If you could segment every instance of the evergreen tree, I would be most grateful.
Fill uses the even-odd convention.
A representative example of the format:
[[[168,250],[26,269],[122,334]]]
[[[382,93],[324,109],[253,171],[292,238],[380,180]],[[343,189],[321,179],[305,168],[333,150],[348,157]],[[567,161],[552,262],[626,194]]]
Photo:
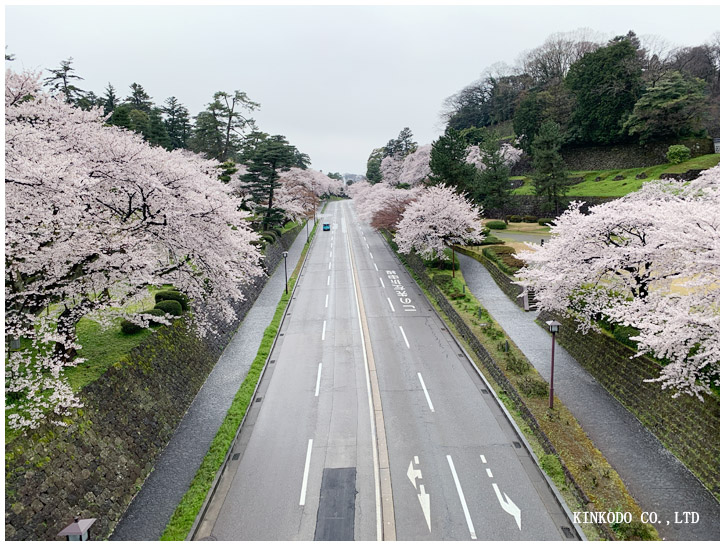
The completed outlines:
[[[103,102],[104,112],[107,115],[111,113],[115,110],[119,103],[118,98],[115,92],[115,89],[109,81],[106,88],[104,96],[102,98]]]
[[[170,149],[187,148],[187,139],[190,131],[189,116],[188,110],[178,101],[176,97],[172,96],[165,101],[165,106],[162,107],[162,111],[165,115],[164,122],[170,143]]]
[[[130,87],[132,91],[131,95],[124,100],[134,109],[149,114],[151,111],[153,104],[150,96],[145,91],[142,86],[134,82]]]
[[[284,210],[274,206],[274,191],[280,187],[279,180],[279,171],[287,171],[295,164],[295,148],[281,135],[274,135],[260,140],[255,147],[246,151],[244,159],[248,172],[240,177],[243,182],[249,184],[251,194],[256,206],[255,213],[262,217],[262,230],[267,231],[271,225],[280,225],[284,218]]]
[[[260,105],[250,100],[244,92],[236,90],[233,95],[219,90],[213,96],[213,101],[207,105],[206,110],[197,116],[193,147],[197,152],[205,154],[209,158],[213,158],[222,161],[235,157],[240,153],[243,143],[242,139],[246,131],[255,128],[253,119],[242,115],[242,111],[254,112]]]
[[[53,91],[60,92],[64,95],[66,103],[75,104],[77,100],[83,97],[84,91],[73,84],[71,80],[82,80],[84,79],[74,74],[75,70],[71,67],[73,60],[71,56],[70,58],[61,62],[61,66],[56,69],[46,69],[52,74],[42,81]]]
[[[467,156],[467,146],[465,141],[458,130],[448,127],[443,135],[432,144],[430,163],[431,173],[430,179],[433,184],[442,183],[454,187],[457,191],[462,192],[470,190],[475,176],[476,168],[465,161]]]
[[[402,158],[417,150],[417,143],[413,139],[413,133],[408,127],[404,127],[400,132],[396,139],[391,139],[384,148],[384,157],[391,157]]]
[[[132,124],[130,114],[131,108],[127,105],[123,104],[118,106],[114,109],[112,114],[108,120],[109,125],[119,126],[131,130],[132,128]]]
[[[489,133],[479,146],[481,162],[485,165],[485,169],[476,171],[472,196],[474,200],[480,205],[490,218],[492,212],[502,214],[511,199],[510,194],[511,190],[509,180],[510,168],[501,152],[498,140],[494,135]]]
[[[581,141],[597,144],[610,144],[621,140],[623,123],[631,113],[642,92],[642,82],[641,68],[637,55],[637,45],[633,36],[615,38],[607,47],[601,48],[585,55],[572,65],[565,81],[566,85],[575,94],[576,102],[573,117],[573,123],[579,133],[578,136]]]
[[[90,91],[84,95],[80,97],[75,101],[75,105],[79,108],[86,110],[103,105],[103,100],[100,96],[99,98],[94,92]]]
[[[563,199],[567,192],[567,180],[568,176],[565,163],[560,153],[563,140],[559,125],[552,121],[545,121],[532,144],[534,169],[534,183],[536,195],[542,200],[542,208],[558,216],[563,207]]]
[[[705,106],[705,81],[697,78],[693,79],[685,79],[678,71],[672,71],[667,73],[651,87],[644,94],[637,102],[632,113],[624,126],[630,135],[639,135],[641,145],[650,140],[693,135],[701,128],[701,121]]]
[[[149,115],[149,121],[147,133],[144,135],[146,140],[153,145],[161,146],[167,149],[171,149],[170,139],[161,116],[162,111],[158,108],[153,108]]]
[[[141,134],[146,138],[149,131],[150,123],[149,115],[145,112],[140,110],[131,108],[129,112],[130,124],[130,129]]]
[[[382,181],[382,173],[380,169],[382,159],[385,151],[384,148],[376,148],[371,153],[368,159],[367,164],[366,179],[372,184],[376,184]]]

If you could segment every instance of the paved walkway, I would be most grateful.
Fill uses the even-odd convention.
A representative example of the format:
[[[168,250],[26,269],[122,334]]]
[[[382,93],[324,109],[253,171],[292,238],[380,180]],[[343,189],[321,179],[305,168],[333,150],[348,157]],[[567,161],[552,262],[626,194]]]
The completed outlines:
[[[270,324],[283,291],[285,282],[283,261],[281,261],[223,353],[194,400],[142,488],[132,502],[111,536],[110,540],[158,540],[181,499],[186,492],[231,404],[255,357],[265,329]],[[306,239],[304,227],[290,249],[287,260],[289,273],[293,270],[301,255]]]
[[[656,527],[661,537],[670,540],[719,540],[720,505],[710,492],[627,410],[611,395],[558,344],[555,351],[555,393],[574,415],[597,448],[601,451],[620,476],[644,511],[658,512],[661,523]],[[547,381],[550,375],[551,355],[551,335],[534,322],[537,314],[524,311],[509,299],[496,284],[484,266],[470,257],[459,255],[461,270],[472,293],[489,312]],[[699,524],[675,523],[675,513],[679,512],[681,520],[685,511],[699,512]]]

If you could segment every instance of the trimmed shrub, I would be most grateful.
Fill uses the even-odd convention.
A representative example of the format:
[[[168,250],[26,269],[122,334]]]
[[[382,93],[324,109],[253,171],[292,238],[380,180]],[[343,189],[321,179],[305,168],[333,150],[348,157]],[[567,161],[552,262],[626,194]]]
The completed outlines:
[[[279,235],[278,234],[275,230],[271,229],[262,232],[262,236],[269,236],[272,238],[272,242],[274,242],[278,239]]]
[[[507,227],[505,222],[501,220],[494,220],[486,222],[485,226],[489,228],[490,229],[503,230]]]
[[[528,223],[536,223],[538,219],[536,216],[530,215],[527,215],[523,216],[523,222]]]
[[[490,232],[490,229],[487,227],[483,227],[481,230],[480,234],[485,237],[486,236],[488,236]]]
[[[182,309],[181,305],[178,301],[174,300],[163,300],[155,304],[155,308],[175,316],[180,316],[182,313]]]
[[[504,241],[494,236],[487,236],[479,243],[477,244],[482,245],[493,245],[502,244],[505,242]]]
[[[509,222],[515,223],[519,223],[522,222],[522,217],[519,215],[511,215],[509,218]]]
[[[279,227],[275,226],[270,229],[270,231],[273,231],[276,235],[278,238],[282,236],[282,229]]]
[[[135,334],[139,332],[144,328],[136,324],[125,319],[123,319],[121,323],[121,331],[123,334],[130,335]]]
[[[544,397],[548,395],[548,384],[544,381],[531,376],[527,376],[517,382],[517,386],[523,395],[529,397]]]
[[[553,219],[549,218],[541,218],[539,219],[538,220],[538,224],[542,226],[551,225],[553,225],[554,221]]]
[[[171,300],[178,301],[181,306],[183,311],[188,310],[188,297],[184,294],[178,291],[172,290],[161,290],[154,295],[156,304],[161,301]]]
[[[268,244],[273,244],[277,241],[276,240],[275,236],[272,234],[265,233],[260,236],[261,240]]]
[[[142,314],[157,316],[164,316],[166,312],[161,309],[155,308],[146,310],[141,313]],[[153,319],[149,319],[149,326],[159,326],[163,324],[155,321]],[[165,299],[161,301],[166,301]]]
[[[687,146],[681,145],[673,145],[668,148],[666,155],[668,162],[674,164],[678,164],[688,160],[691,156],[691,151]]]
[[[514,248],[507,246],[491,246],[483,250],[483,254],[498,265],[505,273],[512,275],[526,264],[521,260],[517,259],[512,255],[517,252]]]

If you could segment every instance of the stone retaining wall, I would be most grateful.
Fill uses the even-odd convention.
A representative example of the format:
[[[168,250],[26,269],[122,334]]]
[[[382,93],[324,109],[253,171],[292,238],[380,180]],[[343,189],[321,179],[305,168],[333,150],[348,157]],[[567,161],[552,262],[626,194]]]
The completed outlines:
[[[672,399],[672,391],[663,391],[658,383],[644,382],[660,375],[660,365],[648,357],[633,358],[635,351],[605,334],[591,332],[587,334],[576,333],[576,324],[571,320],[549,313],[541,312],[537,320],[541,326],[548,320],[555,319],[563,324],[556,340],[609,392],[618,400],[651,432],[711,491],[719,496],[720,436],[720,418],[719,401],[709,395],[701,402],[695,398],[685,395]],[[457,247],[460,252],[474,258],[485,266],[497,284],[517,305],[522,306],[522,299],[517,297],[522,289],[485,257]]]
[[[72,425],[65,427],[44,425],[6,444],[5,504],[6,516],[5,540],[55,540],[58,532],[71,522],[74,515],[97,519],[91,530],[94,538],[103,539],[108,537],[146,478],[227,344],[266,283],[266,277],[260,277],[245,287],[245,301],[237,305],[238,320],[232,324],[216,324],[220,332],[213,338],[201,339],[196,335],[190,315],[180,318],[171,325],[161,327],[95,382],[85,387],[79,394],[85,407],[73,411]],[[282,251],[291,245],[301,228],[297,227],[283,235],[280,240],[265,249],[265,268],[271,273],[282,258]]]
[[[587,334],[577,333],[575,321],[550,313],[542,312],[538,318],[540,324],[553,319],[563,323],[556,340],[606,389],[616,398],[651,432],[711,491],[719,495],[720,439],[720,416],[719,401],[707,395],[702,403],[696,398],[684,395],[672,399],[672,390],[663,391],[659,383],[644,382],[660,375],[661,366],[650,358],[642,357],[633,358],[635,351],[602,333],[591,332]]]

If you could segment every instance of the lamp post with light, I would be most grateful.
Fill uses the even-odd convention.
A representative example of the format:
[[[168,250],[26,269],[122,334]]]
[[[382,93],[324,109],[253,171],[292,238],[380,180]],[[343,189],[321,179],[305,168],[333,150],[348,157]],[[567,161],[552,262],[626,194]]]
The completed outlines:
[[[552,335],[551,365],[550,387],[549,400],[549,408],[553,410],[554,383],[554,365],[555,343],[555,337],[561,325],[560,323],[554,320],[546,321],[546,322]]]
[[[285,294],[288,294],[288,285],[287,266],[287,259],[288,253],[287,251],[283,251],[284,262],[285,274]]]

